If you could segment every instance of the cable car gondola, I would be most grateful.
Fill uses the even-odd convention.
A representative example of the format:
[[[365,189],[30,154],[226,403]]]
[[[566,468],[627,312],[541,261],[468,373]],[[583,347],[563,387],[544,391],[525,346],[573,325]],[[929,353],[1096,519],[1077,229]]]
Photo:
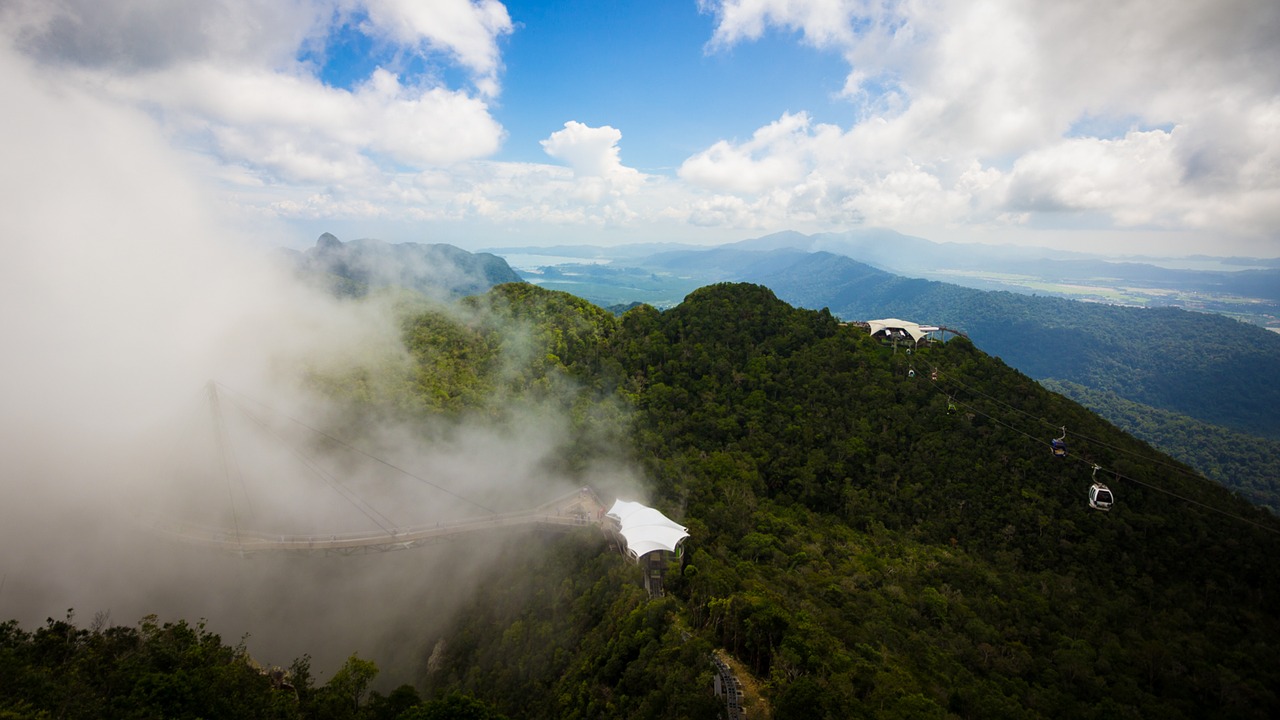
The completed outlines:
[[[1067,447],[1065,441],[1066,433],[1065,426],[1062,429],[1062,436],[1056,439],[1051,440],[1051,450],[1054,456],[1059,457],[1065,457],[1067,454]]]
[[[1093,475],[1094,481],[1088,493],[1090,507],[1102,511],[1109,511],[1114,503],[1114,496],[1111,490],[1104,484],[1096,480],[1096,474],[1100,467],[1094,464],[1093,471]]]

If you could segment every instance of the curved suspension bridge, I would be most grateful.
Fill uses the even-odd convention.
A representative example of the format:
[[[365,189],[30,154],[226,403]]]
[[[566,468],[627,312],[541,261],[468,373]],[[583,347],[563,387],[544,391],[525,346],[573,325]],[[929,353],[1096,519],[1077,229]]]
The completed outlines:
[[[540,529],[560,531],[601,523],[605,509],[593,490],[585,487],[528,510],[439,522],[434,524],[374,531],[313,535],[289,535],[247,530],[240,531],[175,521],[157,521],[154,528],[181,541],[246,555],[280,552],[343,555],[410,549],[455,539],[468,534],[508,528],[533,526]]]
[[[231,506],[227,524],[217,525],[162,516],[151,517],[151,528],[172,539],[247,556],[265,553],[297,553],[321,555],[351,555],[417,548],[437,543],[451,541],[467,535],[524,527],[565,533],[577,527],[596,525],[610,535],[604,522],[606,508],[592,489],[584,486],[528,509],[500,512],[444,486],[374,456],[297,419],[272,409],[212,381],[207,390],[219,465],[225,480]],[[237,493],[247,502],[248,491],[231,441],[224,404],[236,408],[257,430],[257,436],[271,436],[280,444],[288,443],[269,419],[292,426],[332,451],[361,456],[368,462],[384,466],[432,490],[479,510],[480,514],[421,524],[398,524],[363,498],[341,476],[341,472],[324,468],[319,458],[294,446],[288,448],[303,473],[317,477],[348,504],[377,526],[373,529],[334,532],[288,533],[245,528],[237,503]],[[240,476],[239,491],[232,476]]]
[[[260,431],[280,439],[263,415],[271,413],[326,441],[327,446],[355,453],[420,482],[484,512],[484,514],[421,525],[399,526],[364,500],[333,473],[322,469],[316,459],[292,449],[300,462],[376,525],[379,529],[326,534],[293,534],[266,532],[243,528],[236,512],[233,470],[236,466],[216,383],[209,383],[208,396],[219,458],[231,503],[232,527],[208,525],[190,521],[162,518],[151,521],[153,529],[173,539],[246,557],[261,554],[355,555],[417,548],[474,535],[519,528],[561,532],[595,525],[619,551],[627,545],[623,530],[592,488],[584,486],[526,510],[499,512],[352,446],[296,419],[273,411],[244,396],[228,398]],[[729,718],[746,718],[742,706],[742,685],[731,668],[714,655],[710,658],[717,668],[715,691],[724,697]],[[662,562],[645,564],[645,586],[651,597],[662,595]],[[646,557],[659,557],[659,553],[650,551]]]

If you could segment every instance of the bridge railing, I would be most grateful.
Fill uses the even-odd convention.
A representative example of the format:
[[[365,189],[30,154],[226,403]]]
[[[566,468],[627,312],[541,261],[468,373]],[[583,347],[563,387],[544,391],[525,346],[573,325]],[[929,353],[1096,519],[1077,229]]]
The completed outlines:
[[[323,534],[286,534],[249,530],[237,530],[168,522],[153,523],[157,530],[188,542],[244,554],[278,551],[348,551],[409,548],[468,533],[532,524],[561,529],[595,524],[603,509],[595,493],[588,488],[582,488],[531,510],[500,513],[429,524],[378,530]]]

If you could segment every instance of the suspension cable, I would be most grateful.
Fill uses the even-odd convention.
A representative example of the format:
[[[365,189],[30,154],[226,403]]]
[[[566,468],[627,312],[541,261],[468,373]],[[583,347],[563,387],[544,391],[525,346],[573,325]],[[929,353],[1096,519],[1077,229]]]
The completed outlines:
[[[290,445],[264,420],[240,404],[236,403],[237,408],[256,425],[289,448],[290,452],[314,473],[323,479],[350,504],[381,529],[391,535],[395,534],[396,523],[383,513],[363,499],[334,476],[323,469],[309,457]]]
[[[227,488],[229,503],[233,521],[233,526],[237,543],[240,541],[240,525],[230,473],[233,465],[237,474],[241,476],[243,484],[243,477],[235,460],[232,448],[226,437],[226,430],[223,420],[216,384],[211,381],[208,385],[208,398],[218,450],[218,454]]]
[[[396,465],[371,454],[311,425],[278,410],[273,409],[241,393],[234,391],[222,384],[217,384],[227,392],[257,406],[265,411],[288,420],[318,435],[327,439],[346,450],[362,455],[406,476],[440,491],[491,514],[497,514],[497,511]]]

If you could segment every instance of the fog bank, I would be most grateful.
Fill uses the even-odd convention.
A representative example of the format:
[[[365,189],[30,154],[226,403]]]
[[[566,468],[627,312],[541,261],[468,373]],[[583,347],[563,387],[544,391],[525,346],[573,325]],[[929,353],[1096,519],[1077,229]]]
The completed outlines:
[[[0,115],[0,192],[7,202],[0,219],[0,338],[0,578],[0,619],[15,618],[29,628],[74,607],[82,624],[104,611],[114,623],[130,625],[152,612],[167,620],[203,618],[231,644],[248,632],[250,652],[267,664],[285,664],[305,652],[314,655],[321,682],[351,652],[378,659],[387,674],[408,682],[424,637],[435,631],[507,546],[502,538],[468,540],[422,550],[345,558],[240,558],[165,540],[146,529],[149,517],[294,532],[367,530],[373,513],[393,524],[420,524],[478,512],[471,496],[515,504],[571,486],[572,479],[545,476],[546,456],[563,438],[564,422],[544,417],[528,426],[456,428],[430,447],[411,427],[364,428],[363,436],[396,465],[433,481],[427,484],[332,451],[319,472],[272,438],[308,439],[298,420],[323,428],[333,410],[298,382],[300,366],[324,370],[405,360],[394,317],[375,302],[339,302],[302,285],[262,247],[251,247],[206,199],[212,196],[190,170],[190,159],[167,145],[152,117],[107,101],[70,74],[52,84],[7,47],[0,47],[0,91],[10,109]],[[234,458],[228,467],[215,442],[207,389],[212,380],[243,398],[238,410],[224,393],[225,436],[235,439]],[[337,481],[377,510],[363,511],[334,486]],[[282,247],[295,238],[267,238]],[[242,411],[257,404],[257,419]]]

